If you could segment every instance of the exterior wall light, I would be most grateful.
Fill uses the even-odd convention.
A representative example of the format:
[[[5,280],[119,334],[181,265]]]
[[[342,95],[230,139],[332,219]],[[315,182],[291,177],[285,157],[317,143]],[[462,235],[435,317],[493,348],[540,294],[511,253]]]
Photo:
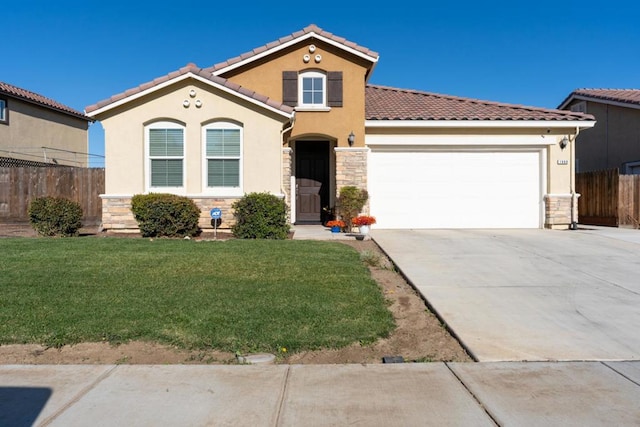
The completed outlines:
[[[560,148],[563,150],[566,148],[569,142],[569,140],[566,136],[562,138],[562,139],[559,143]]]
[[[347,141],[348,139],[349,146],[353,146],[353,145],[355,141],[355,136],[353,132],[353,130],[348,136]]]

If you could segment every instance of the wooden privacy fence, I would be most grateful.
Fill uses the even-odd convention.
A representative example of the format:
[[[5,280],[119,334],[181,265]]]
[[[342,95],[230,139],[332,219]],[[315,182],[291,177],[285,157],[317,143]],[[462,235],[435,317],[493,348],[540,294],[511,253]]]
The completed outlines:
[[[102,205],[99,195],[104,193],[104,168],[47,167],[0,167],[0,223],[15,223],[28,222],[28,210],[30,203],[34,198],[48,196],[63,197],[79,203],[83,211],[83,225],[93,225],[101,223]]]
[[[588,172],[576,174],[576,191],[581,195],[578,202],[579,222],[583,224],[614,226],[632,226],[640,229],[640,175],[621,175],[618,169],[612,169],[602,171]]]

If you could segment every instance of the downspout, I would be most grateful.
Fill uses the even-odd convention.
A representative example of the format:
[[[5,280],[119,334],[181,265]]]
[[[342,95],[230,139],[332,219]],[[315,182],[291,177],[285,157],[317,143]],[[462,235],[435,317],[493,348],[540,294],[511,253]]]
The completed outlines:
[[[577,224],[578,220],[577,213],[577,199],[578,197],[575,190],[575,175],[576,171],[575,152],[575,143],[580,132],[580,128],[576,126],[576,133],[570,145],[570,154],[572,169],[570,179],[571,205],[571,219],[570,230],[577,230]]]

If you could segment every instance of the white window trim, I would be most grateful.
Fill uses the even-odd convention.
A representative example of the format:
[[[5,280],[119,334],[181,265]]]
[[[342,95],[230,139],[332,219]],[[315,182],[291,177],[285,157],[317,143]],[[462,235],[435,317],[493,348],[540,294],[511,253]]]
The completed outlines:
[[[327,103],[327,78],[326,74],[318,71],[306,71],[299,73],[298,79],[298,105],[296,109],[297,111],[312,110],[316,110],[327,111],[328,108]],[[322,96],[322,104],[305,104],[303,101],[303,80],[306,78],[322,78],[323,89]]]
[[[183,195],[186,193],[186,160],[185,155],[187,148],[186,127],[178,123],[166,121],[158,121],[145,126],[145,165],[146,169],[145,174],[145,188],[148,193],[154,192],[169,193]],[[183,185],[179,187],[151,187],[151,164],[149,134],[149,129],[183,129],[183,154],[181,158],[183,163],[183,180],[182,178]],[[179,157],[167,157],[167,159],[176,159]],[[159,159],[162,157],[154,157],[154,159]]]
[[[208,195],[214,195],[222,197],[235,196],[244,196],[243,188],[244,150],[244,131],[242,126],[231,122],[223,121],[215,121],[202,127],[201,137],[202,157],[202,193]],[[208,187],[208,159],[206,151],[206,133],[208,129],[238,129],[240,132],[240,145],[239,168],[239,187]]]

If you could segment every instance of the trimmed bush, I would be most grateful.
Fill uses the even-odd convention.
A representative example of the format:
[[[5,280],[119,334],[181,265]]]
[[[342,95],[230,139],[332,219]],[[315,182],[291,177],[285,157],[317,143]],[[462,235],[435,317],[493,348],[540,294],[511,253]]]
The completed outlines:
[[[232,204],[236,221],[231,229],[235,237],[247,239],[287,239],[290,227],[287,220],[287,206],[284,200],[272,194],[266,193],[250,193]]]
[[[161,193],[144,194],[134,195],[131,209],[138,224],[143,237],[174,237],[197,236],[201,231],[198,225],[200,210],[193,200],[183,196]]]
[[[30,205],[28,212],[31,225],[41,236],[77,236],[78,232],[82,225],[81,221],[83,214],[82,208],[78,203],[64,198],[50,197],[41,197],[33,200]]]
[[[340,215],[347,225],[348,232],[352,230],[352,219],[360,213],[368,199],[368,193],[366,190],[358,188],[354,186],[345,186],[340,189],[337,205],[337,208]]]

